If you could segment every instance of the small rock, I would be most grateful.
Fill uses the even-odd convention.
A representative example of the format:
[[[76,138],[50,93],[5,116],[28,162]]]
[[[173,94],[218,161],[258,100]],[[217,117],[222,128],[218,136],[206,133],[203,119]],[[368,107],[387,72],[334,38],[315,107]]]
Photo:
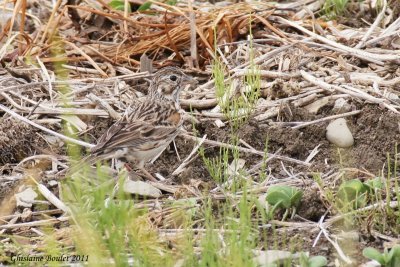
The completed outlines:
[[[24,208],[23,212],[20,216],[20,217],[23,223],[24,222],[28,222],[32,220],[32,214],[33,214],[31,209],[29,208]]]
[[[253,259],[258,265],[259,266],[278,266],[286,260],[290,258],[291,259],[295,259],[300,257],[300,253],[296,253],[292,254],[292,253],[288,251],[278,250],[269,250],[265,251],[259,250],[254,250],[255,257]],[[306,255],[308,256],[309,254],[307,251]]]
[[[50,180],[48,183],[49,187],[53,187],[58,185],[58,182],[55,180]]]
[[[30,187],[19,193],[15,194],[15,196],[17,203],[17,207],[21,207],[28,208],[32,207],[32,205],[38,194]]]
[[[264,210],[268,210],[268,205],[266,201],[267,193],[263,194],[262,194],[258,197],[258,201],[260,205],[264,208],[266,209]]]
[[[400,100],[399,99],[399,96],[397,94],[389,92],[387,92],[383,95],[386,97],[391,100],[396,101]]]
[[[217,119],[214,121],[215,125],[219,128],[221,128],[225,127],[225,123],[220,120],[221,119]]]
[[[221,2],[216,2],[215,5],[217,7],[226,7],[231,5],[232,3],[229,1],[219,1]]]
[[[381,264],[376,261],[372,260],[374,261],[370,261],[365,263],[359,266],[362,267],[378,267],[382,266]]]
[[[43,137],[46,141],[47,142],[51,145],[53,145],[57,147],[62,147],[66,144],[58,137],[56,137],[52,135],[43,135]]]
[[[136,194],[141,196],[145,196],[157,198],[161,196],[162,192],[160,190],[153,186],[147,183],[140,181],[136,181],[126,180],[123,187],[124,192],[132,194]]]
[[[310,113],[314,114],[318,113],[318,112],[321,108],[325,106],[329,103],[330,97],[324,97],[322,98],[317,100],[310,104],[304,107]]]
[[[360,234],[356,231],[355,230],[351,231],[343,231],[337,234],[337,236],[339,239],[352,241],[359,242],[360,238]]]
[[[349,103],[343,98],[339,98],[335,101],[334,105],[333,110],[335,113],[345,112],[349,112],[351,109],[351,107]]]
[[[352,135],[352,134],[347,126],[346,121],[344,118],[339,118],[329,123],[327,127],[327,131],[326,136],[329,141],[334,144],[338,146],[338,147],[345,148],[352,146],[354,143],[354,139]]]
[[[229,175],[233,175],[237,173],[241,168],[242,170],[244,166],[246,161],[243,159],[236,159],[238,160],[233,160],[230,165],[229,165],[227,170],[228,174]]]

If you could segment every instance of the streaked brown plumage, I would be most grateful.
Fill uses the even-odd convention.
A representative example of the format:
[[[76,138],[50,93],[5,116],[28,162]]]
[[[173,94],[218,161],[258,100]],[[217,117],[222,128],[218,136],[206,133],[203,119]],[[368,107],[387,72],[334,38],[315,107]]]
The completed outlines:
[[[172,67],[166,67],[157,72],[154,76],[151,82],[148,95],[144,101],[110,127],[100,138],[96,146],[91,149],[91,154],[87,162],[94,163],[94,161],[115,158],[123,158],[130,162],[136,163],[136,166],[144,172],[149,179],[155,180],[144,168],[144,164],[151,160],[164,150],[174,139],[178,133],[183,122],[183,118],[179,103],[179,95],[181,91],[186,85],[198,82],[186,75],[179,69]]]

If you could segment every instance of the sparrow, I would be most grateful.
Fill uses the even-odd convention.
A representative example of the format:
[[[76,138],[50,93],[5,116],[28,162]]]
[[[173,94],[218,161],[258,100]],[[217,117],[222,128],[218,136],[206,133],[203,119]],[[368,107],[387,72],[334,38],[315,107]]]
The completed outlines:
[[[98,161],[112,159],[121,159],[133,164],[144,173],[147,178],[153,181],[157,181],[144,167],[145,163],[153,159],[164,151],[167,147],[175,138],[178,134],[183,124],[183,117],[184,111],[180,108],[179,101],[180,92],[188,85],[193,85],[198,84],[196,80],[185,74],[179,69],[175,67],[165,67],[155,73],[150,83],[147,96],[141,103],[137,103],[107,130],[99,139],[97,143],[90,151],[90,155],[85,160],[86,163],[92,164]]]

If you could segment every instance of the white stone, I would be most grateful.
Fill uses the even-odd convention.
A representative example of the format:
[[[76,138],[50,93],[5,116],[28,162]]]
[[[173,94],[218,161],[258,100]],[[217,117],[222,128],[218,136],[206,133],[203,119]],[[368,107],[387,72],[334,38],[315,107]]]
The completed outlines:
[[[128,179],[128,180],[125,181],[123,188],[124,192],[132,194],[136,194],[138,195],[152,197],[157,198],[161,196],[162,192],[157,188],[147,183],[140,181],[132,181]]]
[[[326,135],[327,139],[332,143],[338,146],[338,147],[345,148],[352,146],[354,143],[354,139],[352,134],[347,126],[346,121],[344,118],[340,118],[328,123]]]
[[[383,95],[386,97],[392,100],[397,101],[399,100],[399,96],[394,93],[388,92],[387,92]]]
[[[280,266],[279,262],[280,263],[290,258],[291,259],[295,259],[300,257],[300,253],[296,253],[292,254],[292,253],[288,251],[278,250],[268,250],[264,251],[260,250],[253,250],[254,256],[253,260],[259,265],[257,266]],[[307,257],[309,254],[307,251],[306,253]]]
[[[244,166],[246,161],[244,159],[240,159],[235,160],[234,159],[228,167],[228,171],[227,169],[228,175],[235,175],[241,168],[242,170]]]
[[[30,187],[19,193],[15,194],[15,196],[17,203],[17,207],[21,207],[28,208],[32,207],[32,205],[38,194]]]
[[[59,183],[55,180],[50,180],[48,183],[49,186],[52,187],[59,185],[57,184]]]
[[[220,120],[221,119],[217,119],[214,121],[215,125],[219,128],[221,128],[225,127],[225,123]]]
[[[317,100],[310,104],[304,107],[310,113],[314,114],[318,113],[319,109],[325,106],[329,103],[330,97],[324,97],[322,98]]]
[[[343,98],[337,98],[334,104],[333,111],[336,112],[349,112],[351,109],[351,107],[349,103]]]

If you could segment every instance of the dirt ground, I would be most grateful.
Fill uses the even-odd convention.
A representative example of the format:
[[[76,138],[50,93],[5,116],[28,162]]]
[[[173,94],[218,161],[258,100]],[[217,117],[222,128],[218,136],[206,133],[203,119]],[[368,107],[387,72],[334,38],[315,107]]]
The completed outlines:
[[[251,119],[239,129],[238,133],[240,138],[259,151],[264,151],[266,140],[268,140],[268,152],[273,153],[281,148],[280,154],[296,159],[305,160],[317,145],[320,151],[311,162],[311,166],[307,168],[300,165],[284,163],[286,168],[291,169],[292,173],[303,173],[304,182],[303,186],[304,194],[301,205],[297,212],[298,216],[307,220],[317,222],[328,210],[318,189],[313,182],[312,173],[322,173],[343,168],[356,168],[378,176],[387,170],[388,155],[393,164],[394,152],[400,138],[399,127],[400,116],[376,105],[369,104],[357,106],[362,112],[358,115],[347,118],[347,122],[354,136],[355,142],[353,147],[339,150],[328,141],[325,136],[325,129],[328,122],[320,123],[300,129],[294,129],[287,127],[268,126],[268,123],[260,124]],[[170,175],[180,164],[175,151],[171,145],[160,157],[155,163],[148,166],[149,171],[159,173],[168,179],[166,183],[175,184],[189,184],[199,179],[204,190],[212,188],[215,184],[207,170],[201,156],[197,157],[184,172],[176,177]],[[318,232],[303,231],[287,229],[285,234],[289,237],[278,246],[282,249],[294,239],[298,240],[300,248],[311,249],[311,253],[330,256],[336,253],[326,239],[321,238],[316,248],[310,248]],[[229,142],[231,131],[229,127],[218,128],[211,119],[195,125],[200,137],[206,134],[208,139],[224,142]],[[43,149],[52,150],[41,142],[39,150],[36,142],[42,139],[31,137],[38,132],[18,124],[17,129],[23,127],[28,134],[20,136],[22,145],[29,142],[29,149],[24,150],[23,158],[38,153]],[[300,108],[292,109],[292,117],[284,120],[289,121],[308,121],[332,115],[331,107],[327,107],[319,114],[315,115],[309,114]],[[363,247],[370,245],[379,248],[382,244],[374,244],[378,242],[367,235],[359,234],[357,242],[353,242],[350,250],[354,253],[353,257],[363,260],[361,253]],[[92,142],[102,134],[113,121],[109,119],[101,119],[87,135]],[[182,160],[187,156],[195,145],[194,141],[189,141],[179,136],[176,140],[176,146]],[[272,175],[276,178],[283,178],[287,176],[282,170],[282,163],[277,160],[272,160],[268,165]],[[15,181],[2,181],[0,188],[0,199],[13,193],[13,187],[19,183]],[[263,160],[261,156],[250,155],[242,153],[241,157],[246,160],[246,169]],[[11,149],[7,155],[3,153],[0,161],[12,164],[18,163],[21,155],[17,154],[11,154]],[[205,145],[205,155],[210,158],[219,156],[219,148]],[[357,171],[352,173],[352,178],[367,179],[371,177]],[[5,164],[1,170],[3,174],[10,174],[10,169]]]
[[[363,181],[379,176],[386,176],[389,168],[393,171],[400,134],[400,116],[388,109],[353,98],[350,102],[351,110],[361,110],[359,114],[345,118],[355,141],[352,147],[340,150],[326,139],[326,128],[330,121],[313,124],[299,129],[278,125],[291,122],[307,122],[335,115],[332,102],[325,106],[316,114],[310,114],[303,108],[286,105],[277,117],[261,122],[252,117],[237,130],[238,137],[257,151],[266,151],[305,162],[313,150],[318,150],[309,167],[276,159],[269,161],[266,167],[267,177],[277,183],[285,179],[295,178],[296,187],[302,188],[303,197],[294,217],[284,223],[318,222],[324,215],[328,219],[337,214],[329,204],[320,185],[316,183],[315,176],[319,175],[325,187],[335,192],[342,179],[359,179]],[[261,63],[261,70],[287,72],[297,79],[262,77],[267,84],[263,89],[266,93],[263,97],[277,100],[300,94],[300,84],[311,85],[298,77],[297,70],[305,70],[324,81],[329,81],[329,77],[343,78],[348,83],[344,72],[376,73],[380,79],[393,81],[398,76],[397,65],[385,61],[382,68],[347,53],[341,54],[335,50],[303,49],[297,44],[275,57],[275,63]],[[10,201],[20,185],[27,180],[15,166],[28,157],[40,154],[52,155],[68,166],[65,147],[52,144],[43,132],[16,120],[0,119],[0,214],[12,214],[16,205]],[[197,143],[179,135],[175,141],[180,160],[172,144],[153,164],[147,165],[146,169],[153,174],[158,173],[166,178],[165,184],[194,186],[207,195],[217,185],[207,169],[202,156],[196,155],[184,171],[175,177],[171,175],[191,152]],[[187,69],[185,61],[166,61],[177,48],[186,59],[189,38],[178,39],[177,47],[159,52],[160,47],[166,47],[170,42],[171,37],[161,40],[149,39],[147,46],[143,44],[147,39],[158,35],[154,29],[147,31],[141,26],[130,33],[126,46],[118,47],[117,53],[108,47],[110,54],[105,53],[100,62],[105,58],[119,58],[115,65],[136,72],[139,67],[130,64],[140,60],[142,54],[147,53],[155,62],[154,67],[174,65]],[[282,228],[260,227],[259,232],[261,239],[268,237],[273,238],[264,249],[284,249],[296,252],[309,250],[312,255],[326,256],[332,267],[334,259],[339,258],[331,243],[324,236],[319,237],[317,244],[313,245],[320,231],[318,227],[300,228],[286,225]],[[365,262],[366,258],[361,253],[364,248],[369,246],[382,250],[385,245],[384,239],[373,237],[367,221],[361,224],[357,221],[345,224],[341,221],[328,229],[348,255],[359,262]],[[110,29],[124,24],[122,20],[117,23],[97,14],[91,14],[91,19],[76,19],[73,24],[67,24],[75,17],[68,13],[60,31],[67,40],[75,40],[77,46],[83,46],[104,37],[101,42],[114,44],[115,40],[107,33]],[[377,14],[361,5],[359,1],[353,1],[346,12],[332,21],[337,30],[358,28],[362,34],[375,20]],[[231,143],[232,131],[228,121],[225,127],[219,128],[211,118],[198,116],[199,123],[185,122],[185,130],[191,132],[195,126],[198,138],[207,135],[207,139],[224,143]],[[296,11],[284,8],[279,13],[265,15],[265,19],[273,15],[267,26],[258,21],[253,29],[255,38],[262,38],[282,31],[294,41],[301,31],[285,24],[279,25],[274,21],[286,11],[290,12],[286,18],[291,18]],[[83,120],[90,126],[78,138],[93,144],[115,121],[94,116]],[[199,61],[201,68],[192,72],[203,85],[210,79],[211,57],[206,58],[205,44],[199,42]],[[325,37],[334,34],[327,25],[315,11],[308,11],[317,18],[303,20],[304,25],[310,30],[326,33]],[[271,53],[285,45],[281,34],[259,45],[261,54]],[[240,158],[245,160],[245,172],[263,160],[263,156],[240,152]],[[165,13],[164,21],[151,21],[158,16],[149,17],[140,23],[183,25],[183,18],[174,18],[172,12],[168,21]],[[238,26],[231,32],[240,34],[223,42],[235,44],[246,41],[248,30]],[[366,46],[372,54],[377,48],[382,49],[382,55],[389,53],[395,40],[388,39],[372,47]],[[147,94],[148,82],[135,80],[126,83],[138,93]],[[204,151],[206,158],[220,157],[220,147],[204,144]],[[352,48],[358,44],[360,38],[346,38],[338,34],[336,41]],[[388,0],[394,19],[400,15],[400,0]],[[214,88],[208,87],[209,92],[194,92],[195,99],[210,100],[209,95],[214,92]],[[117,73],[108,61],[100,65],[114,77]],[[231,19],[231,25],[247,25],[244,20]],[[236,48],[237,58],[245,59],[248,55]],[[79,29],[80,37],[75,39],[76,32],[69,32],[72,25]],[[43,181],[57,196],[59,189]],[[83,69],[91,66],[87,62],[75,65]],[[75,78],[86,78],[85,74],[75,71]],[[253,174],[252,181],[261,182],[258,174]],[[247,62],[230,62],[233,68]],[[44,124],[49,129],[62,132],[59,128]],[[68,51],[73,57],[80,55],[73,49]],[[38,102],[42,101],[33,94],[28,97]],[[177,199],[187,197],[183,193],[173,196]],[[380,89],[384,91],[389,88],[383,82]],[[92,20],[96,27],[97,31],[91,31]],[[239,9],[230,14],[231,18],[241,18],[234,15]],[[284,86],[280,87],[276,81],[281,79]],[[314,69],[310,61],[321,67]],[[212,19],[199,17],[197,21]],[[27,105],[33,110],[39,106]],[[360,91],[367,88],[362,83]],[[283,89],[289,87],[290,95]],[[204,99],[196,97],[204,93]],[[348,70],[346,65],[355,66]],[[341,180],[335,174],[341,173]],[[23,114],[28,118],[33,114]],[[383,234],[393,235],[382,230]],[[177,28],[179,32],[186,28]],[[280,238],[274,238],[278,232]],[[226,38],[221,34],[220,40]],[[261,14],[259,10],[253,14]],[[125,97],[118,100],[124,102]],[[119,70],[118,74],[125,73]]]
[[[313,149],[319,145],[319,152],[312,161],[312,165],[308,168],[285,163],[286,167],[291,167],[293,173],[303,172],[306,180],[303,187],[304,192],[302,202],[297,212],[298,216],[316,223],[328,211],[320,192],[313,182],[312,173],[323,173],[344,168],[354,168],[358,169],[352,172],[347,172],[347,179],[356,178],[363,180],[369,179],[373,175],[377,176],[387,172],[388,156],[391,160],[393,169],[394,155],[397,143],[400,139],[399,122],[400,116],[376,105],[360,105],[356,107],[363,111],[359,115],[347,118],[347,123],[353,134],[355,142],[353,147],[346,149],[338,149],[327,140],[325,135],[328,122],[313,125],[300,129],[273,127],[250,120],[247,124],[243,125],[239,131],[239,137],[258,150],[264,151],[265,141],[268,138],[268,152],[273,153],[279,149],[282,149],[280,154],[300,160],[305,160]],[[289,245],[297,244],[299,249],[307,251],[314,255],[324,255],[330,258],[337,253],[325,238],[320,238],[316,246],[312,247],[318,233],[317,229],[309,230],[287,229],[281,236],[286,236],[277,247],[291,249]],[[360,262],[366,261],[362,253],[363,248],[370,246],[382,250],[383,243],[369,234],[365,229],[356,227],[346,230],[339,225],[336,231],[338,235],[354,230],[354,239],[343,239],[343,245],[351,257]],[[201,158],[197,158],[190,166],[188,171],[181,175],[173,178],[171,182],[178,183],[189,183],[191,179],[199,179],[212,183],[212,180]],[[207,133],[207,138],[223,142],[229,142],[230,129],[220,129],[211,121],[206,121],[196,126],[200,136]],[[171,149],[161,156],[151,168],[167,176],[179,166],[175,152]],[[293,109],[293,116],[290,121],[308,121],[332,115],[331,107],[326,107],[321,114],[314,115],[308,114],[302,109]],[[181,158],[187,157],[195,144],[178,137],[177,146]],[[268,166],[275,177],[285,178],[280,161],[272,161]],[[260,156],[242,154],[248,168],[263,159]],[[208,157],[219,156],[219,148],[210,148],[205,151]],[[271,245],[270,249],[276,249],[276,245]],[[334,181],[324,181],[329,184]],[[358,170],[366,170],[364,173]],[[368,172],[372,175],[364,175]]]
[[[272,153],[282,148],[280,154],[296,159],[305,160],[313,149],[319,145],[319,152],[311,162],[312,164],[309,168],[293,165],[294,173],[301,171],[311,173],[317,172],[324,173],[333,168],[359,168],[379,176],[387,168],[388,154],[393,164],[394,154],[400,135],[398,123],[400,116],[386,109],[382,109],[376,105],[360,105],[361,114],[346,118],[349,127],[355,139],[354,147],[346,149],[339,149],[330,143],[326,138],[326,128],[329,122],[320,123],[300,129],[293,129],[289,127],[283,127],[271,126],[251,120],[239,129],[239,137],[259,151],[264,151],[266,140],[268,140],[268,152]],[[200,136],[207,134],[208,139],[224,142],[229,142],[230,131],[229,127],[219,128],[211,121],[205,121],[196,126]],[[179,166],[175,152],[170,149],[164,153],[150,168],[168,176],[174,170]],[[314,120],[332,115],[329,106],[320,114],[314,115],[308,114],[302,109],[293,109],[293,116],[290,121],[307,121]],[[192,179],[211,179],[204,168],[202,160],[196,160],[190,165],[191,169],[190,175]],[[181,158],[187,157],[195,144],[178,136],[176,143]],[[263,157],[243,154],[244,159],[247,159],[248,168]],[[269,166],[276,177],[280,177],[280,163],[274,160]],[[206,155],[210,157],[219,155],[219,148],[207,148]]]
[[[268,152],[273,153],[281,148],[280,154],[296,159],[305,160],[317,145],[320,151],[311,162],[311,166],[307,168],[299,165],[284,163],[293,169],[293,173],[299,172],[312,173],[325,173],[333,168],[356,168],[364,170],[378,176],[387,169],[388,155],[393,163],[394,154],[398,140],[400,140],[399,121],[400,116],[390,111],[371,104],[372,105],[360,105],[361,114],[346,118],[348,126],[353,134],[355,141],[354,146],[348,149],[338,149],[326,139],[325,133],[328,122],[319,123],[300,129],[294,129],[287,127],[270,126],[266,123],[261,125],[252,118],[238,130],[239,137],[259,151],[264,151],[266,140],[268,140]],[[18,163],[20,159],[39,153],[42,149],[52,149],[48,145],[43,143],[42,138],[33,138],[36,130],[17,124],[9,129],[13,132],[23,127],[25,134],[19,134],[18,138],[25,149],[19,149],[15,147],[6,151],[2,151],[0,162],[12,164]],[[172,177],[171,183],[188,183],[190,179],[200,179],[206,182],[213,182],[201,158],[197,157],[189,166],[189,169],[177,177]],[[158,172],[167,178],[180,164],[176,154],[171,145],[154,164],[147,165],[150,171]],[[200,137],[207,133],[207,139],[223,142],[229,142],[231,131],[230,127],[218,128],[211,119],[195,125]],[[309,114],[302,108],[292,109],[292,116],[285,121],[310,121],[332,115],[331,107],[325,107],[323,111],[318,115]],[[92,130],[88,132],[87,136],[93,143],[112,123],[111,119],[101,119]],[[176,144],[181,159],[185,158],[191,151],[195,145],[194,141],[186,140],[182,137],[177,137]],[[277,160],[272,160],[268,166],[275,178],[285,177],[281,170],[281,163]],[[242,154],[247,168],[261,160],[261,156]],[[211,158],[219,155],[219,148],[206,146],[205,155]],[[4,196],[4,190],[8,190],[3,185],[0,189],[0,196]],[[5,164],[2,169],[3,174],[10,171]],[[188,123],[186,126],[191,127]]]

